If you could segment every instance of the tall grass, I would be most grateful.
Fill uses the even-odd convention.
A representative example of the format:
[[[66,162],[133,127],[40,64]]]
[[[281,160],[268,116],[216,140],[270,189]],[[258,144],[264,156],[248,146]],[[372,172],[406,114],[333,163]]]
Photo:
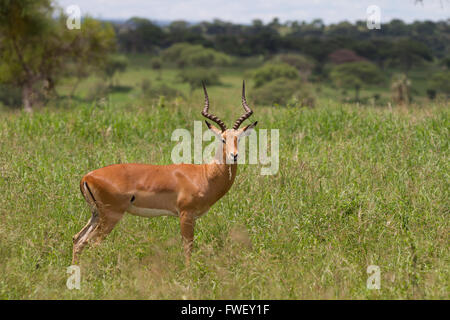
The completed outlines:
[[[81,290],[68,290],[66,269],[71,261],[72,236],[82,228],[91,215],[79,191],[79,180],[86,172],[112,163],[133,162],[168,164],[174,143],[169,140],[175,128],[193,129],[193,120],[201,120],[202,95],[198,91],[185,103],[169,104],[164,108],[133,103],[80,104],[76,108],[63,110],[42,110],[32,114],[5,112],[1,114],[0,129],[0,299],[108,298],[143,299],[286,299],[321,298],[368,299],[449,298],[449,134],[450,122],[448,104],[388,109],[358,107],[322,101],[316,109],[297,109],[254,107],[258,128],[280,128],[280,170],[275,176],[261,176],[259,165],[243,165],[239,167],[236,181],[229,193],[197,222],[194,252],[190,269],[184,268],[178,219],[167,217],[149,219],[127,215],[101,245],[84,250],[81,260]],[[241,114],[238,80],[233,85],[210,89],[212,109],[229,123]],[[367,290],[367,265],[379,265],[381,272],[381,290]]]

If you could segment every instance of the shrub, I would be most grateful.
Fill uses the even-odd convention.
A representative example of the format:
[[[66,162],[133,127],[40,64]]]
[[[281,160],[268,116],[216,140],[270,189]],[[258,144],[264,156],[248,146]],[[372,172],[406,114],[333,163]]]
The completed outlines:
[[[183,94],[178,90],[174,88],[170,87],[165,84],[158,86],[153,86],[151,82],[147,79],[144,79],[141,84],[141,91],[143,98],[149,100],[154,101],[159,100],[159,101],[167,99],[174,99],[178,97],[182,97],[183,99]],[[163,103],[158,103],[159,105],[163,105]],[[166,97],[165,98],[160,97]]]
[[[252,72],[252,76],[256,89],[271,81],[280,78],[295,79],[299,79],[299,73],[297,69],[285,63],[268,63],[263,66],[257,69]]]
[[[220,84],[219,74],[213,69],[206,69],[202,68],[200,69],[190,69],[182,70],[178,75],[181,82],[188,83],[192,92],[196,88],[201,87],[203,80],[206,85],[215,85]]]
[[[163,56],[164,60],[170,62],[175,63],[178,67],[197,66],[203,67],[222,66],[228,66],[231,62],[231,58],[227,55],[210,48],[206,48],[200,45],[194,45],[186,43],[178,43],[173,45],[167,49],[163,52]]]
[[[375,84],[380,83],[384,80],[381,71],[374,64],[369,62],[362,61],[360,62],[356,62],[340,64],[333,67],[330,72],[330,77],[333,82],[337,87],[342,88],[351,88],[355,89],[355,101],[359,101],[359,90],[364,86],[370,84]]]
[[[404,74],[397,74],[393,76],[391,86],[391,91],[392,99],[395,103],[402,104],[404,103],[408,105],[411,100],[411,82],[408,77]]]
[[[434,74],[431,79],[430,84],[431,84],[431,88],[436,90],[436,92],[445,94],[449,95],[450,93],[450,71],[446,70],[448,71],[439,72]]]
[[[89,100],[95,100],[104,98],[108,95],[110,91],[110,87],[103,81],[102,81],[95,83],[93,86],[92,85],[88,91],[86,98]]]
[[[226,66],[230,64],[231,60],[226,54],[218,52],[212,49],[204,49],[200,50],[192,51],[185,57],[186,65],[191,66],[211,67],[212,66]]]
[[[448,70],[450,69],[450,55],[445,57],[440,61],[440,63],[439,64]]]
[[[299,106],[297,107],[306,106],[313,107],[315,103],[314,91],[309,83],[298,80],[294,80],[286,78],[279,78],[266,83],[253,91],[252,96],[254,102],[263,105],[280,105]]]
[[[157,79],[160,80],[162,79],[162,59],[159,57],[155,57],[157,58],[152,59],[151,63],[152,69],[157,71]]]
[[[305,79],[308,78],[314,68],[314,61],[311,59],[299,54],[281,54],[274,56],[271,60],[271,62],[278,63],[285,63],[291,66],[296,68]]]
[[[430,100],[434,100],[436,96],[436,90],[432,89],[427,89],[426,92],[427,95]]]
[[[182,56],[182,52],[191,45],[187,43],[177,43],[175,44],[174,44],[170,47],[164,50],[162,54],[163,59],[168,62],[175,62],[178,58]]]
[[[102,72],[103,72],[104,76],[112,82],[114,75],[119,72],[124,72],[126,69],[128,65],[128,60],[125,56],[115,55],[110,55],[112,56],[108,56],[104,64]]]
[[[22,103],[21,89],[17,87],[9,85],[4,84],[0,84],[0,102],[6,106],[11,107],[19,107],[23,104]]]
[[[157,57],[152,59],[151,64],[152,69],[157,70],[161,69],[162,67],[162,62],[161,58]]]

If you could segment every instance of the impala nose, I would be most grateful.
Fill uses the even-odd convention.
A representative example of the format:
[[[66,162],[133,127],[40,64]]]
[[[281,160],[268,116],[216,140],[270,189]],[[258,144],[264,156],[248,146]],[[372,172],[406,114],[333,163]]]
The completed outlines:
[[[232,153],[230,153],[231,156],[235,163],[237,160],[238,156],[237,152],[236,154]]]

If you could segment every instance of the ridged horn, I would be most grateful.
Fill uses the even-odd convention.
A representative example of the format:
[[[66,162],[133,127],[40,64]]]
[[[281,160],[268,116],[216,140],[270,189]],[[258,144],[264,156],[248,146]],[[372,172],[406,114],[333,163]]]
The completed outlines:
[[[242,92],[242,105],[245,111],[245,112],[241,117],[237,119],[233,126],[233,129],[236,130],[240,127],[241,124],[253,114],[253,112],[248,105],[246,100],[245,93],[245,81],[243,81]]]
[[[205,105],[201,113],[204,117],[213,121],[218,125],[219,125],[223,133],[226,129],[227,129],[225,124],[221,119],[214,115],[209,113],[209,100],[205,84],[202,80],[203,91],[204,89],[205,101]]]

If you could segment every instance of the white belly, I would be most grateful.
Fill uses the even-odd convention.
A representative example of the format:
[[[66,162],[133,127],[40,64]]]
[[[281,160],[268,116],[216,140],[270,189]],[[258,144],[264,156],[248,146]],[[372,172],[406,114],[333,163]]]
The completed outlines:
[[[173,212],[168,210],[158,209],[147,208],[137,207],[133,205],[130,205],[130,206],[127,210],[128,213],[144,217],[148,217],[167,216],[178,216],[177,214]]]

